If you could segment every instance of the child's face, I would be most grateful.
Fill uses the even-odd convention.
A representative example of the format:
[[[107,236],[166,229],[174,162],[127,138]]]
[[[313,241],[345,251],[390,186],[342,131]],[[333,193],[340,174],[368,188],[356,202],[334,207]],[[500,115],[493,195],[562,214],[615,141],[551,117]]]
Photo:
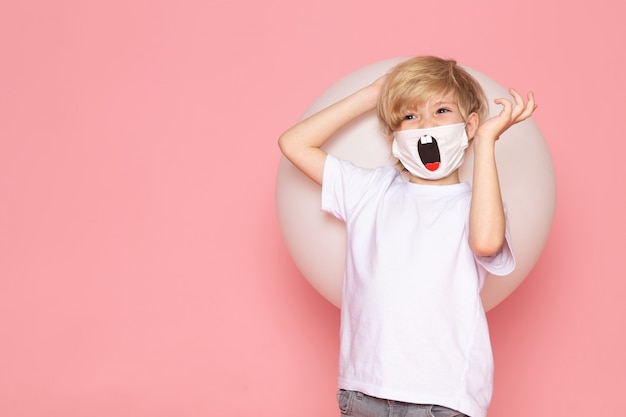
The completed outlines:
[[[399,130],[417,129],[434,127],[465,122],[457,104],[457,100],[453,92],[435,95],[426,102],[419,103],[418,107],[413,109],[405,116],[398,129]]]

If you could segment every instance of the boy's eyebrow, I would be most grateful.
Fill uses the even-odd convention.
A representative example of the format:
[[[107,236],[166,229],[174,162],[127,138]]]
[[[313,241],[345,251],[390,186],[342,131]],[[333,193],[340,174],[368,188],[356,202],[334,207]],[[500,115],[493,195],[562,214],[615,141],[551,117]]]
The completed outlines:
[[[444,104],[458,106],[457,102],[455,101],[445,100],[441,100],[434,103],[436,105],[442,105]]]
[[[450,105],[458,107],[458,102],[453,99],[451,99],[445,98],[432,103],[433,106]],[[406,107],[406,111],[415,111],[417,110],[425,104],[424,102],[416,102]]]

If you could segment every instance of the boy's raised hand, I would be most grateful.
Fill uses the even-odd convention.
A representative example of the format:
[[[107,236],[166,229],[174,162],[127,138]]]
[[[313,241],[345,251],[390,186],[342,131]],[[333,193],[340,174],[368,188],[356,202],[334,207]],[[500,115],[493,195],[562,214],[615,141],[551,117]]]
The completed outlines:
[[[528,99],[526,103],[521,95],[514,89],[509,90],[515,101],[513,104],[509,99],[499,98],[494,100],[495,103],[503,106],[502,111],[498,114],[488,119],[479,126],[475,136],[478,137],[491,138],[495,140],[510,127],[515,124],[527,119],[532,115],[537,106],[532,92],[528,92]]]

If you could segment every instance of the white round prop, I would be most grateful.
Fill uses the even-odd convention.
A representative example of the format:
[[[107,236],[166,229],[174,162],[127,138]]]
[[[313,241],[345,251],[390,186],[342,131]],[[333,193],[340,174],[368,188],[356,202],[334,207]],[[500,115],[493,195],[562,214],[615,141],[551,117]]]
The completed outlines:
[[[529,119],[512,127],[502,135],[496,146],[496,155],[502,193],[508,208],[512,244],[517,263],[516,269],[509,276],[488,278],[482,292],[482,300],[487,311],[507,297],[527,276],[537,261],[546,242],[554,215],[556,186],[551,156],[541,133],[533,120]],[[281,230],[292,258],[303,275],[320,294],[336,306],[340,308],[345,254],[345,226],[342,222],[320,210],[321,188],[304,175],[282,156],[277,173],[277,209]],[[398,161],[391,157],[390,145],[381,130],[374,111],[347,125],[325,144],[324,150],[340,158],[350,160],[359,166],[370,167],[394,164]],[[372,82],[406,58],[399,58],[378,62],[357,70],[335,83],[318,98],[302,116],[306,118]],[[493,103],[494,98],[510,96],[506,89],[481,73],[465,67],[481,84],[490,102],[490,116],[499,113],[501,107]],[[470,144],[460,172],[461,181],[472,183],[473,151]]]

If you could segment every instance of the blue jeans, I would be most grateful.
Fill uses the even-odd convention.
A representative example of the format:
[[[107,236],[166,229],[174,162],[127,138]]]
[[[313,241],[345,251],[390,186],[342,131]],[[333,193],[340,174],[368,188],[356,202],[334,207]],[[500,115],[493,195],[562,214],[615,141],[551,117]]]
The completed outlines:
[[[360,392],[344,390],[340,389],[337,393],[337,399],[342,417],[348,416],[355,417],[468,417],[463,414],[448,408],[436,405],[429,405],[415,404],[391,400],[382,399],[369,396]]]

